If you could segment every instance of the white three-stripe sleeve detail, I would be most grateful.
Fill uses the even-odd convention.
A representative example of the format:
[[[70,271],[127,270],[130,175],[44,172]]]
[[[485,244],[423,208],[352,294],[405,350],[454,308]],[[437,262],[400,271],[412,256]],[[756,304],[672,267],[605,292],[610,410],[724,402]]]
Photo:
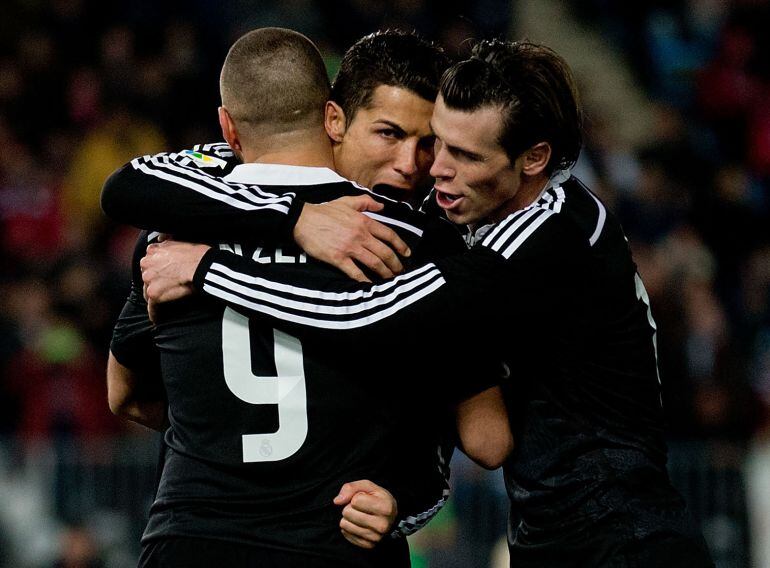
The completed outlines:
[[[445,280],[440,278],[428,286],[394,304],[387,309],[357,319],[345,321],[327,320],[297,315],[283,310],[246,300],[210,284],[204,284],[203,291],[226,302],[286,321],[317,328],[330,329],[352,329],[362,327],[379,321],[393,315],[402,309],[420,300],[445,284]]]
[[[400,227],[420,237],[423,235],[423,230],[419,229],[419,228],[404,222],[388,217],[383,216],[369,211],[362,213],[373,219],[381,222],[385,224],[396,226]]]
[[[267,303],[276,304],[283,308],[320,315],[346,316],[381,307],[391,303],[404,295],[409,293],[441,275],[436,271],[428,273],[421,278],[413,280],[394,289],[390,294],[343,306],[335,306],[305,302],[279,296],[264,290],[257,290],[234,282],[216,274],[206,274],[205,283],[213,284],[261,303]]]
[[[197,179],[209,185],[215,189],[219,189],[227,193],[240,195],[258,204],[262,200],[280,200],[285,198],[289,194],[279,195],[262,190],[260,186],[255,184],[248,185],[240,183],[235,183],[226,181],[222,178],[195,167],[175,162],[172,157],[166,157],[163,155],[149,157],[151,158],[145,162],[150,166],[166,169],[176,172],[181,175]],[[187,161],[192,163],[192,159]]]
[[[220,272],[232,279],[238,280],[247,284],[268,286],[272,291],[300,295],[307,298],[330,301],[347,301],[371,298],[377,294],[388,290],[410,280],[417,278],[429,271],[441,275],[435,264],[430,263],[420,267],[411,272],[405,273],[385,283],[373,285],[369,291],[361,290],[354,292],[327,292],[294,286],[264,279],[234,270],[218,262],[213,262],[209,268],[209,272],[214,271]]]
[[[236,199],[229,195],[223,194],[193,181],[158,170],[147,168],[145,164],[137,164],[136,169],[148,174],[174,183],[191,189],[201,194],[239,209],[246,210],[271,209],[286,214],[289,210],[289,205],[280,203],[269,203],[262,205],[258,205],[253,203],[249,203]]]
[[[507,259],[511,256],[532,233],[550,217],[556,213],[552,211],[543,211],[541,215],[537,218],[527,227],[517,237],[501,254]]]
[[[278,195],[263,191],[258,185],[248,186],[226,182],[221,178],[190,165],[192,161],[185,157],[176,158],[176,154],[168,155],[162,154],[153,156],[144,156],[130,161],[133,168],[153,176],[155,171],[162,171],[174,177],[164,177],[162,178],[181,184],[181,180],[186,180],[193,183],[200,184],[211,189],[234,195],[239,195],[253,202],[258,203],[263,199],[279,201],[292,194]]]
[[[147,167],[168,170],[177,174],[183,178],[193,181],[197,180],[212,189],[236,196],[240,196],[255,203],[287,201],[287,196],[293,196],[294,193],[279,195],[264,191],[257,185],[248,185],[230,183],[201,170],[183,166],[172,161],[166,161],[163,156],[153,156],[144,162]]]

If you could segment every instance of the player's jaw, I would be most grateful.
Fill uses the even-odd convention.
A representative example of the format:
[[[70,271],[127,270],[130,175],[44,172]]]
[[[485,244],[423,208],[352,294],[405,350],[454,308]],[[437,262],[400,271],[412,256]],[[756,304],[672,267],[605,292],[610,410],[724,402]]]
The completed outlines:
[[[448,175],[439,167],[432,170],[436,174],[435,193],[436,204],[446,213],[448,220],[458,224],[475,224],[500,221],[518,208],[516,197],[521,185],[520,180],[521,170],[519,161],[513,164],[506,160],[498,164],[487,164],[479,168],[469,168],[459,165]],[[437,163],[441,164],[441,157],[437,157]]]

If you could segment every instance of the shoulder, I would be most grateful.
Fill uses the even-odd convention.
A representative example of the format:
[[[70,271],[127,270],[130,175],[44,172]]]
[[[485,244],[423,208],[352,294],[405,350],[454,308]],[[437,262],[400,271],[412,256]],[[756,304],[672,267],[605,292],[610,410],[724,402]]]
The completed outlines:
[[[519,257],[528,253],[552,253],[559,252],[571,243],[569,225],[566,212],[568,195],[562,185],[556,185],[547,189],[539,199],[527,207],[512,213],[496,225],[478,242],[477,247],[486,249],[508,259]]]
[[[229,145],[225,142],[217,142],[213,143],[197,144],[193,146],[192,150],[198,152],[212,154],[224,159],[236,159],[233,151]]]
[[[203,172],[208,174],[212,177],[223,177],[230,173],[240,161],[227,143],[216,143],[196,144],[191,148],[173,152],[167,152],[151,155],[146,155],[136,158],[129,163],[134,169],[141,170],[170,169],[170,165],[190,170]]]
[[[617,222],[604,203],[577,178],[572,176],[549,187],[535,203],[511,214],[486,235],[480,244],[508,259],[513,257],[531,252],[556,256],[586,252],[592,248],[613,229]]]
[[[617,222],[613,214],[603,201],[580,180],[572,176],[564,185],[569,201],[565,219],[574,224],[583,239],[587,241],[589,247],[594,247]]]

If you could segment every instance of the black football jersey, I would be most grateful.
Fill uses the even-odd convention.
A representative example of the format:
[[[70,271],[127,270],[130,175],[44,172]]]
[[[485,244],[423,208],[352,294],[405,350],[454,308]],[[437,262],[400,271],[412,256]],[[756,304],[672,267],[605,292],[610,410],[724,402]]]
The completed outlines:
[[[350,282],[336,276],[312,288],[301,286],[304,271],[293,266],[282,272],[221,251],[208,251],[195,274],[195,287],[205,294],[267,318],[277,328],[307,337],[334,334],[339,342],[354,342],[357,350],[368,350],[374,338],[394,337],[398,330],[406,330],[412,340],[440,335],[446,338],[444,349],[424,353],[431,360],[476,361],[490,351],[503,362],[508,379],[504,387],[517,445],[503,469],[517,524],[510,529],[512,547],[558,547],[562,535],[574,535],[617,509],[617,503],[637,507],[627,520],[639,538],[657,531],[688,532],[683,503],[668,481],[656,346],[656,329],[647,295],[618,220],[580,181],[563,172],[554,177],[535,202],[498,223],[477,229],[471,250],[425,264],[395,278],[388,286]]]
[[[479,373],[471,379],[458,364],[435,365],[415,356],[419,351],[441,342],[439,337],[420,345],[407,341],[396,349],[388,337],[383,351],[374,357],[331,337],[307,338],[280,330],[262,318],[210,298],[194,297],[160,307],[155,327],[142,315],[141,276],[135,267],[133,291],[114,333],[112,351],[121,363],[132,368],[146,358],[148,334],[159,357],[162,377],[169,401],[170,427],[164,436],[168,449],[157,496],[152,506],[144,540],[176,535],[217,538],[359,563],[377,561],[378,552],[362,551],[341,538],[338,527],[340,511],[331,501],[345,482],[367,478],[389,489],[410,514],[401,517],[399,528],[407,534],[425,523],[445,499],[444,478],[448,456],[439,454],[439,445],[446,446],[447,410],[452,403],[492,384],[493,373]],[[411,246],[415,263],[464,249],[463,241],[448,223],[419,214],[404,204],[389,202],[376,218],[396,229]],[[210,242],[214,248],[265,266],[301,268],[305,285],[313,286],[341,273],[308,257],[289,241],[249,239],[248,235],[238,241]],[[297,168],[278,168],[264,174],[279,185],[259,184],[259,192],[279,205],[283,195],[299,195],[308,202],[322,202],[344,195],[361,195],[362,189],[321,168],[300,168],[298,184],[279,184]],[[441,488],[423,504],[409,503],[410,495],[422,483]],[[140,242],[135,257],[136,266],[146,243]],[[467,375],[462,383],[450,377],[460,372]],[[185,204],[168,203],[168,208],[184,208]],[[196,235],[196,226],[181,227]],[[191,236],[172,229],[179,238]],[[232,181],[235,192],[245,189]]]

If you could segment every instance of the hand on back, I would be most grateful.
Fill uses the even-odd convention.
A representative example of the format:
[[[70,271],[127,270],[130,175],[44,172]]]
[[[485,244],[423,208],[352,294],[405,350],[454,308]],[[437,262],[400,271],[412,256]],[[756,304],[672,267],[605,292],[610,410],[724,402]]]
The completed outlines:
[[[351,278],[361,282],[370,281],[356,262],[361,264],[383,278],[391,278],[404,270],[398,255],[409,256],[410,252],[407,245],[395,231],[364,214],[364,212],[376,212],[384,208],[383,204],[365,195],[344,197],[322,204],[305,204],[294,230],[294,238],[298,245],[310,255],[339,269]]]
[[[170,240],[161,243],[148,245],[146,256],[141,259],[140,264],[144,286],[144,296],[147,301],[151,318],[154,322],[155,304],[179,299],[192,294],[194,290],[192,284],[193,277],[200,261],[210,247],[206,245],[195,244]]]

